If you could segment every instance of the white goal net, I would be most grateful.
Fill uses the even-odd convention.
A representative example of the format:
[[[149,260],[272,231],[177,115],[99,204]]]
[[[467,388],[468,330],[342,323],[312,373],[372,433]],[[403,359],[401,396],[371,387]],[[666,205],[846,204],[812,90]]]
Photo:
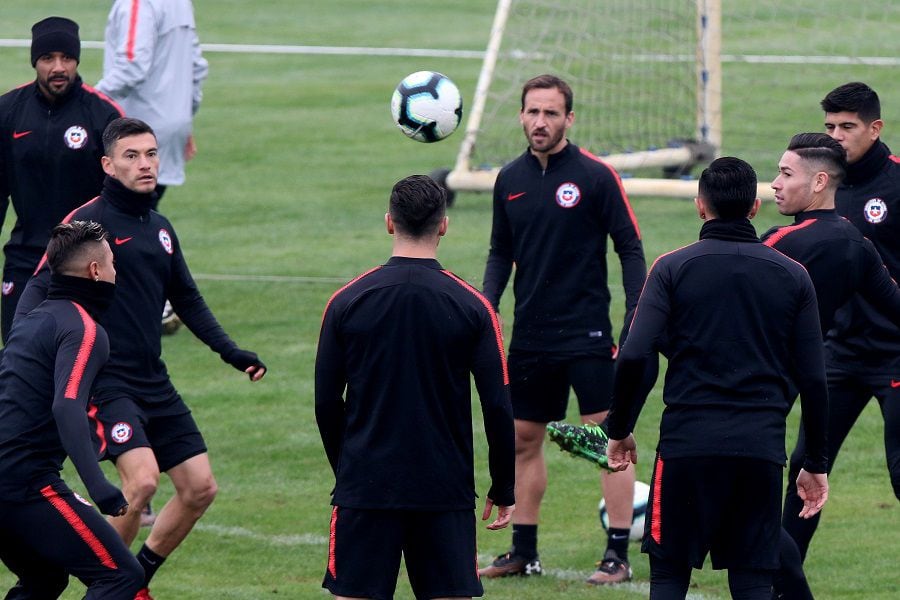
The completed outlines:
[[[678,176],[722,153],[744,156],[753,163],[775,163],[792,133],[822,130],[822,116],[817,103],[831,88],[851,80],[865,80],[900,109],[895,47],[900,35],[900,4],[869,0],[635,0],[501,0],[456,166],[445,181],[454,190],[490,190],[498,168],[525,150],[525,142],[518,120],[522,83],[545,71],[561,76],[574,88],[576,117],[571,136],[576,144],[604,158],[626,176],[630,194],[693,196],[695,187],[690,181],[640,179]]]

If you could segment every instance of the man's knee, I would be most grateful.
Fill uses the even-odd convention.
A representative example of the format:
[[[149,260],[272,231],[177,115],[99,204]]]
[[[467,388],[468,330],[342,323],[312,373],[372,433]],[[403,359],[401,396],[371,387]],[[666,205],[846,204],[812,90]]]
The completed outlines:
[[[196,510],[204,510],[210,506],[214,500],[218,492],[218,485],[211,473],[207,476],[201,477],[191,481],[188,485],[176,490],[176,492],[179,496],[184,504]]]

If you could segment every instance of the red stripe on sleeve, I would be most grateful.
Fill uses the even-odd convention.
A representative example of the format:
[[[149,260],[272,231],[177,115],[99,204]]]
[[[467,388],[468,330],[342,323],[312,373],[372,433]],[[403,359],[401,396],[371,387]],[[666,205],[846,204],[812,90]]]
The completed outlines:
[[[121,117],[126,117],[124,110],[118,103],[108,96],[99,90],[88,85],[82,83],[82,88],[87,92],[97,96],[99,98],[113,106],[119,113]]]
[[[333,506],[332,515],[330,525],[328,560],[328,570],[332,578],[336,579],[335,541],[336,539],[336,524],[338,512],[338,506]]]
[[[468,283],[449,271],[442,270],[443,273],[455,281],[472,294],[483,304],[488,311],[491,319],[501,360],[503,372],[503,383],[509,385],[509,378],[507,364],[504,352],[504,346],[502,336],[502,329],[498,318],[491,304],[486,297]]]
[[[96,338],[96,324],[83,307],[73,301],[72,303],[80,315],[84,328],[84,333],[65,391],[65,398],[73,400],[77,398],[80,385],[83,378],[85,369],[93,349]]]
[[[48,485],[40,490],[42,494],[89,547],[105,567],[112,569],[118,569],[117,565],[109,552],[84,521],[79,516],[73,508],[66,503],[52,487]]]
[[[326,304],[322,318],[323,321],[334,299],[342,292],[356,282],[368,275],[380,269],[382,266],[377,266],[359,275],[351,280],[333,293]]]
[[[129,62],[133,61],[135,57],[134,53],[134,49],[137,31],[138,17],[140,0],[132,0],[129,27],[126,43],[126,57]]]
[[[579,148],[580,152],[587,157],[597,162],[607,168],[613,176],[620,191],[621,196],[630,219],[635,230],[636,235],[639,240],[642,239],[637,218],[628,199],[628,197],[623,185],[620,177],[616,170],[610,165],[583,148]]]
[[[651,518],[651,534],[652,538],[657,544],[661,544],[661,483],[664,465],[662,458],[657,455],[656,465],[654,470],[653,489],[653,498]]]
[[[817,219],[809,219],[798,224],[789,226],[782,227],[776,232],[765,240],[763,244],[769,247],[772,247],[788,235],[811,225],[816,222]]]

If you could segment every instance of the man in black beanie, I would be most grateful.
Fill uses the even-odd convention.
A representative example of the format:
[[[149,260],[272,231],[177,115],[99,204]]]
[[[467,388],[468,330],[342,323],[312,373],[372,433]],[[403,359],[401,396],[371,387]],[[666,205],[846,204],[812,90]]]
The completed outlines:
[[[0,300],[0,328],[4,345],[7,339],[20,294],[44,252],[52,230],[70,211],[99,194],[104,176],[101,165],[103,131],[109,122],[123,115],[121,109],[111,99],[83,83],[77,72],[80,55],[79,29],[77,23],[67,18],[52,16],[37,22],[32,28],[31,63],[37,75],[32,83],[17,87],[0,97],[0,230],[11,199],[17,219],[4,250],[5,259]]]

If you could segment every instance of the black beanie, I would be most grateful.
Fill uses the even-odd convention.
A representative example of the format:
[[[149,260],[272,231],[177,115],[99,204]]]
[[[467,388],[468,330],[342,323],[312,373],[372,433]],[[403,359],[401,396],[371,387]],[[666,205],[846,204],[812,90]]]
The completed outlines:
[[[36,23],[32,28],[32,35],[31,56],[32,66],[36,65],[37,60],[42,56],[54,52],[60,52],[73,57],[80,62],[80,41],[78,24],[71,20],[63,17],[52,16]]]

